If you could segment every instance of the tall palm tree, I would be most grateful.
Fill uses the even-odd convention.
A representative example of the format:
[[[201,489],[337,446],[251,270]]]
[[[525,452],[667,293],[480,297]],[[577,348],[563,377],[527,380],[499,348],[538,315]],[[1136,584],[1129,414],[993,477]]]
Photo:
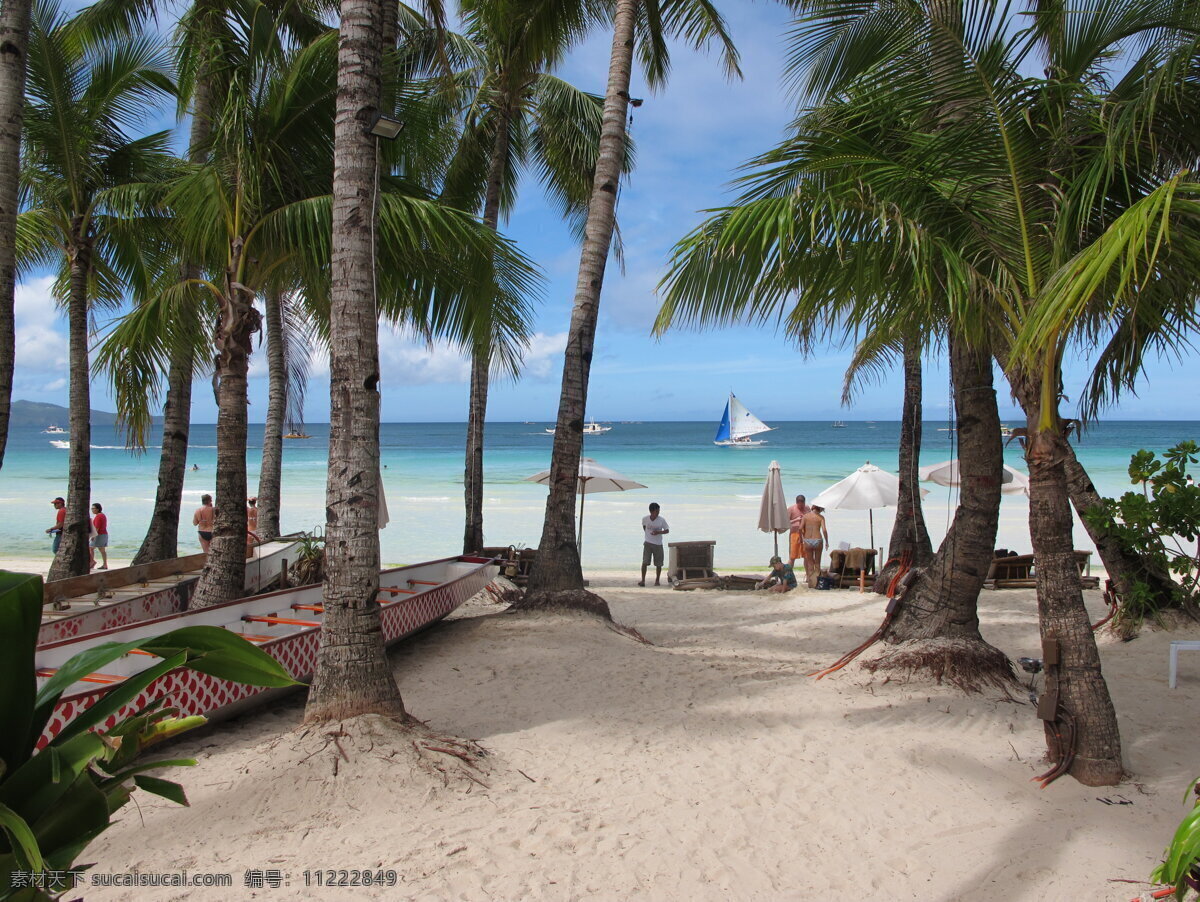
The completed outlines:
[[[31,0],[8,0],[0,6],[0,468],[2,468],[9,426],[15,355],[16,218],[18,210],[20,147],[31,9]]]
[[[582,38],[600,14],[586,3],[564,3],[553,0],[475,0],[462,6],[468,35],[478,48],[478,63],[471,71],[471,94],[460,145],[446,178],[443,197],[472,210],[482,205],[483,224],[495,230],[514,202],[522,169],[532,168],[569,220],[579,222],[586,211],[599,142],[602,99],[581,91],[550,74],[572,44]],[[483,548],[483,449],[490,372],[498,350],[491,334],[473,344],[464,482],[466,512],[463,547],[465,554]]]
[[[738,74],[737,55],[718,11],[706,0],[615,0],[613,16],[613,36],[599,147],[585,225],[575,297],[565,352],[559,406],[553,442],[550,488],[538,553],[522,605],[535,606],[569,603],[565,594],[583,588],[583,577],[575,534],[575,496],[594,340],[604,274],[613,236],[618,187],[626,154],[629,91],[635,54],[639,54],[652,88],[664,82],[669,68],[668,37],[679,37],[698,47],[717,41],[728,74]]]
[[[93,46],[85,42],[57,4],[48,1],[35,6],[30,40],[22,177],[25,208],[18,219],[23,256],[30,262],[56,262],[59,267],[58,289],[66,303],[69,328],[70,378],[70,447],[67,514],[61,545],[49,572],[51,580],[86,573],[90,494],[90,375],[88,359],[89,310],[96,304],[118,305],[126,285],[145,282],[147,249],[139,245],[134,225],[115,212],[107,198],[122,185],[161,177],[173,163],[165,131],[134,139],[129,134],[159,102],[174,95],[168,55],[157,41],[141,37]]]

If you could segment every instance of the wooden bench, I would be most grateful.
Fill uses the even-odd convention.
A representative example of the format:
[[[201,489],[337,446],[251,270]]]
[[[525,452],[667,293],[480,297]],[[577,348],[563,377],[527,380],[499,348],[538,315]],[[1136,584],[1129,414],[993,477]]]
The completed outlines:
[[[835,577],[837,588],[851,588],[858,587],[861,581],[868,587],[872,585],[875,578],[877,549],[852,548],[850,549],[835,549],[830,551],[830,565],[829,572]],[[862,561],[862,567],[850,565],[853,560]]]
[[[990,563],[988,573],[985,579],[985,587],[996,589],[1009,588],[1036,588],[1037,582],[1034,570],[1036,563],[1033,554],[1011,555],[994,558]],[[1085,589],[1099,589],[1099,576],[1089,576],[1091,552],[1075,550],[1075,556],[1080,575],[1081,587]]]
[[[1193,650],[1200,651],[1200,640],[1175,640],[1170,643],[1169,670],[1169,689],[1175,689],[1177,685],[1177,673],[1178,653],[1182,650]]]

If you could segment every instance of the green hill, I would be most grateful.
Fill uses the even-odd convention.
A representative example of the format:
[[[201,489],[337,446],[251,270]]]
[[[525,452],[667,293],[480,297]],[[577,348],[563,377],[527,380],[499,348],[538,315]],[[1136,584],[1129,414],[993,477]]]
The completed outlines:
[[[57,425],[65,429],[69,426],[69,408],[53,404],[18,400],[12,402],[10,428],[45,428],[51,425]],[[91,425],[96,426],[112,426],[116,424],[116,413],[92,409],[91,414]],[[161,417],[154,417],[154,423],[161,423]]]

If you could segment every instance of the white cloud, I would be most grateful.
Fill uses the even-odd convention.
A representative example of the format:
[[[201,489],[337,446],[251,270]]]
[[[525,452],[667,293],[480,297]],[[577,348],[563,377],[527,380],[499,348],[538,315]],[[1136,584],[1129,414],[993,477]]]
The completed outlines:
[[[54,390],[54,385],[44,385],[46,374],[66,373],[68,366],[68,338],[62,328],[63,324],[60,311],[52,294],[54,276],[46,276],[17,284],[15,292],[16,371],[23,375],[37,375],[38,379],[32,381],[41,390]]]
[[[470,360],[460,349],[440,340],[430,345],[406,330],[398,330],[388,326],[381,326],[379,332],[380,361],[383,384],[417,385],[447,383],[467,383],[470,373]]]
[[[549,334],[538,332],[531,337],[529,348],[525,354],[522,375],[527,378],[543,380],[561,372],[561,358],[565,348],[568,336],[567,332]]]

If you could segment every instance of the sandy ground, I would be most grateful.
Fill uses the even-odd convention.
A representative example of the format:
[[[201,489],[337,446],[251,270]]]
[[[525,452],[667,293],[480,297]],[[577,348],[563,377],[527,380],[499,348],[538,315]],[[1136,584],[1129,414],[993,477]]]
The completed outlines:
[[[1167,689],[1167,648],[1171,638],[1200,638],[1200,630],[1148,631],[1128,644],[1102,639],[1104,668],[1119,716],[1130,777],[1119,787],[1087,788],[1065,778],[1042,791],[1029,779],[1044,769],[1042,729],[1025,697],[969,696],[938,686],[873,681],[857,666],[819,682],[806,676],[864,639],[883,617],[880,597],[851,590],[780,595],[636,588],[636,575],[596,574],[591,587],[608,600],[617,619],[639,630],[652,644],[641,644],[591,618],[515,615],[475,603],[392,653],[408,709],[439,733],[478,741],[489,753],[476,770],[375,718],[360,718],[337,729],[301,731],[302,694],[178,742],[168,756],[195,756],[198,766],[169,772],[188,789],[189,809],[142,794],[84,854],[96,873],[214,872],[232,875],[232,889],[85,888],[85,900],[168,899],[741,900],[872,898],[895,900],[1128,900],[1151,889],[1146,879],[1184,811],[1181,794],[1200,770],[1195,734],[1200,698],[1200,654],[1182,655],[1179,689]],[[985,590],[980,602],[984,636],[1012,657],[1038,654],[1035,593]],[[318,869],[395,870],[395,888],[337,889],[316,885]],[[246,871],[278,871],[279,886],[246,887]]]

